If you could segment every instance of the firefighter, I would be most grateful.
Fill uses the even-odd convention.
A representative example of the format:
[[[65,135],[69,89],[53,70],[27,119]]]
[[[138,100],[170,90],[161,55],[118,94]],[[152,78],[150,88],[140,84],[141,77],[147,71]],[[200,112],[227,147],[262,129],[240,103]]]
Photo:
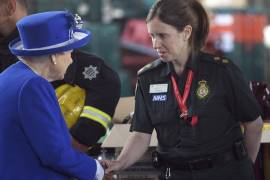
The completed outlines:
[[[67,124],[70,129],[70,132],[74,140],[72,144],[83,151],[87,151],[88,148],[95,146],[99,139],[105,135],[112,125],[112,118],[120,96],[120,81],[118,75],[102,61],[99,57],[76,50],[72,53],[73,63],[69,66],[64,80],[58,81],[52,83],[56,89],[59,102]]]

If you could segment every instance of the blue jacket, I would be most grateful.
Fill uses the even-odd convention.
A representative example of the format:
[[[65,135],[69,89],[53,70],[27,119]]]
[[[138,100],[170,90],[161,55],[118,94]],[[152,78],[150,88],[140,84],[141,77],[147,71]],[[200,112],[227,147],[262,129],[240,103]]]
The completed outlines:
[[[75,178],[85,180],[90,180],[94,178],[96,171],[96,165],[95,160],[73,149],[71,145],[71,139],[67,128],[61,113],[54,90],[50,83],[43,78],[34,73],[30,68],[21,62],[18,62],[10,67],[0,74],[0,179],[3,180],[43,180],[58,180]]]

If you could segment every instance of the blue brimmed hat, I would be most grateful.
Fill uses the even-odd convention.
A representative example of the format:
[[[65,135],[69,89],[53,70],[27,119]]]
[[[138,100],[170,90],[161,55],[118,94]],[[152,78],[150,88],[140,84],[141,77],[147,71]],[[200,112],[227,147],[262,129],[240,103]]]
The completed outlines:
[[[78,48],[85,45],[90,41],[91,33],[87,30],[81,28],[82,22],[79,16],[73,15],[67,11],[50,11],[48,12],[40,13],[27,16],[16,23],[19,33],[20,37],[10,42],[9,47],[12,53],[17,56],[36,56],[47,55],[67,51]]]

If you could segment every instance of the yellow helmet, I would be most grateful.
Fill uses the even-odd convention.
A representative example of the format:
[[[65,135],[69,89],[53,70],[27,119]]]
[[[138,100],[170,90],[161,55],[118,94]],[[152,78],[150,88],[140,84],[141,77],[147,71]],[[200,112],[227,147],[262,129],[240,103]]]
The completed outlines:
[[[65,119],[68,128],[70,128],[75,124],[78,119],[79,118],[84,106],[86,94],[84,89],[83,89],[78,86],[74,86],[67,84],[63,84],[56,89],[56,95],[58,99],[59,104],[61,108],[62,113]]]

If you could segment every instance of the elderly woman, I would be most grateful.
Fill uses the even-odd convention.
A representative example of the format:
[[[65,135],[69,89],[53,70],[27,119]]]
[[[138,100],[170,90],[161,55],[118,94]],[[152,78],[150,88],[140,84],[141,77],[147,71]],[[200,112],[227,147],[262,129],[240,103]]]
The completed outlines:
[[[80,23],[80,19],[67,12],[61,11],[52,11],[28,16],[19,21],[17,25],[19,31],[20,37],[10,43],[10,48],[13,54],[19,57],[21,61],[11,66],[0,74],[0,148],[0,179],[42,179],[46,180],[58,179],[102,179],[104,172],[98,161],[91,158],[84,154],[74,150],[71,145],[71,139],[60,110],[54,90],[49,81],[62,80],[67,68],[72,63],[71,54],[72,50],[80,47],[88,43],[90,39],[90,32],[79,28]]]

